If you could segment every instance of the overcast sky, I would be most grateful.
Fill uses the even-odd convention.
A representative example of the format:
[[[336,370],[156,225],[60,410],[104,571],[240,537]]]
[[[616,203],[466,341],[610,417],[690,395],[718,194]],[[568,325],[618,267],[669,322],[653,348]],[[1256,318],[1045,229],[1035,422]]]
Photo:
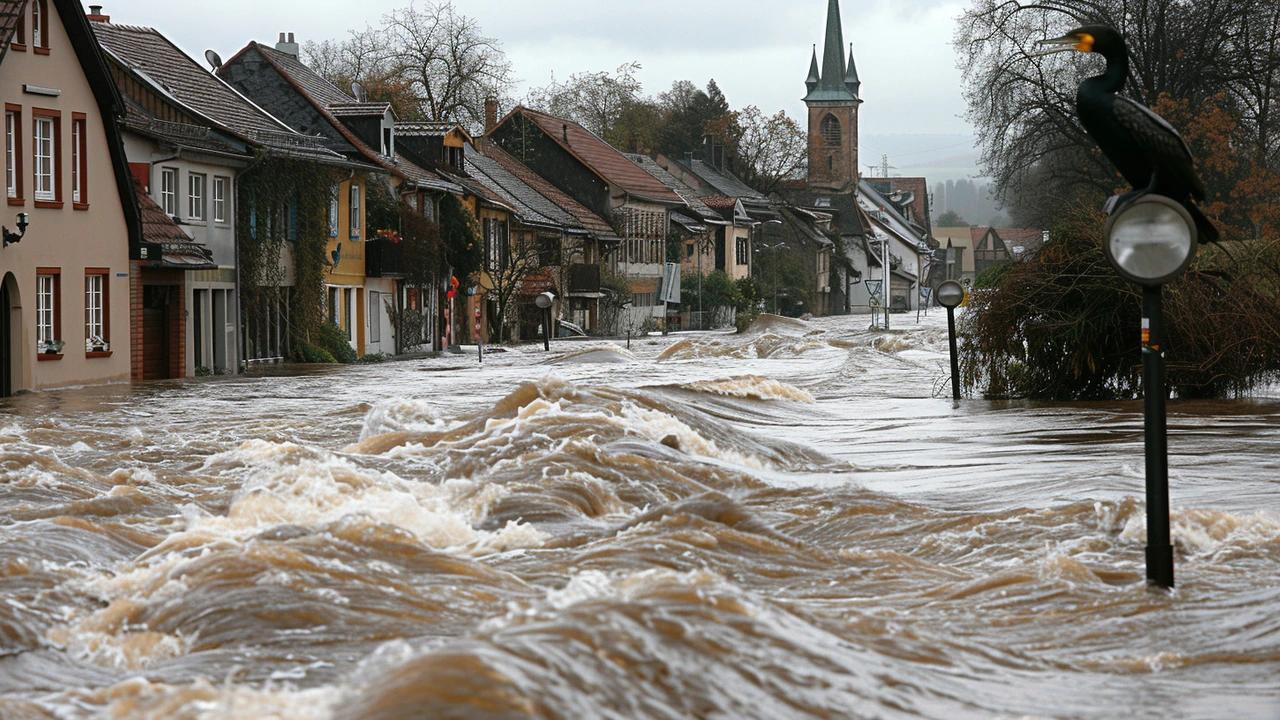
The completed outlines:
[[[583,71],[612,70],[625,63],[638,60],[645,92],[654,96],[684,78],[702,87],[714,77],[734,108],[755,104],[770,114],[782,108],[804,123],[803,87],[814,42],[821,56],[827,0],[635,0],[625,3],[596,0],[454,0],[457,10],[478,20],[486,34],[500,41],[524,90]],[[841,0],[845,42],[853,44],[862,85],[861,131],[865,155],[902,151],[897,143],[884,142],[881,149],[866,143],[868,136],[894,134],[969,134],[951,40],[954,22],[966,3],[955,0]],[[378,24],[382,14],[410,0],[99,0],[114,22],[155,27],[195,58],[211,47],[227,59],[250,40],[274,43],[280,31],[294,32],[298,42],[344,37],[349,29]]]

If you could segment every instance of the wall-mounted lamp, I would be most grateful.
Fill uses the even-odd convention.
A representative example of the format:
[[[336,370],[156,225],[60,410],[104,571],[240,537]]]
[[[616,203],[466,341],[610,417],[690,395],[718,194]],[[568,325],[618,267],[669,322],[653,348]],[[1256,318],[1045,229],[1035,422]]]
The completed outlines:
[[[16,217],[16,225],[19,231],[15,234],[6,227],[0,227],[3,233],[3,248],[16,243],[22,239],[29,224],[29,213],[18,213]]]

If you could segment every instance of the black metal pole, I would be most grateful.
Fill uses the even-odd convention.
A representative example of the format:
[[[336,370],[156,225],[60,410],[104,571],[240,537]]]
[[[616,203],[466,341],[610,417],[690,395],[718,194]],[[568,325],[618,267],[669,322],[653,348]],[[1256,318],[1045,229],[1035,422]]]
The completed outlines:
[[[549,351],[549,342],[551,331],[551,309],[546,307],[543,311],[544,321],[543,320],[544,337],[544,351]]]
[[[1161,588],[1174,588],[1174,554],[1171,542],[1168,479],[1165,371],[1164,348],[1165,337],[1162,310],[1163,286],[1144,287],[1143,301],[1144,432],[1145,440],[1147,515],[1147,537],[1146,558],[1148,583]]]
[[[954,308],[947,307],[948,316],[949,338],[951,369],[951,375],[953,394],[953,399],[957,401],[961,400],[960,387],[960,381],[957,344],[954,314]]]

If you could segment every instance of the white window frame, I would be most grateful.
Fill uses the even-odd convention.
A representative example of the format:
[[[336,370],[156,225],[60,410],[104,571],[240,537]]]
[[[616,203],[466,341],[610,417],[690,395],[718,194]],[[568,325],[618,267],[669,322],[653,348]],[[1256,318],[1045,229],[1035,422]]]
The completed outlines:
[[[37,275],[37,299],[36,322],[38,352],[43,352],[45,343],[49,341],[61,339],[53,337],[56,327],[55,313],[57,306],[57,276],[50,274]]]
[[[331,187],[330,195],[329,214],[329,223],[330,237],[335,238],[339,236],[339,222],[340,206],[339,187],[335,185]]]
[[[74,203],[80,203],[82,196],[81,188],[82,184],[81,171],[81,163],[82,159],[81,152],[82,128],[83,120],[72,119],[72,199]]]
[[[45,21],[40,0],[35,0],[32,3],[32,47],[45,47],[42,43],[43,27]]]
[[[366,293],[366,299],[368,314],[368,339],[370,343],[380,343],[381,305],[381,293],[377,291],[370,291]]]
[[[35,200],[40,201],[57,201],[56,185],[57,170],[56,163],[55,117],[38,115],[34,119],[34,136],[35,144],[33,157],[35,161]],[[47,150],[48,155],[43,154]]]
[[[229,178],[222,176],[215,176],[213,186],[213,218],[214,222],[221,223],[227,222],[227,213],[226,209],[227,201],[227,187],[229,184]]]
[[[16,163],[17,155],[16,133],[19,121],[15,111],[7,110],[5,114],[6,122],[6,172],[7,198],[17,198],[17,185],[18,175]]]
[[[95,336],[105,344],[108,340],[105,333],[105,276],[100,274],[90,274],[85,276],[85,310],[86,314],[85,323],[85,333],[86,341],[91,341]]]
[[[188,208],[188,220],[204,222],[207,218],[206,206],[207,182],[207,175],[200,173],[188,173],[188,197],[189,201]]]
[[[172,216],[176,216],[177,212],[177,193],[178,169],[174,168],[161,168],[161,206],[166,215]]]

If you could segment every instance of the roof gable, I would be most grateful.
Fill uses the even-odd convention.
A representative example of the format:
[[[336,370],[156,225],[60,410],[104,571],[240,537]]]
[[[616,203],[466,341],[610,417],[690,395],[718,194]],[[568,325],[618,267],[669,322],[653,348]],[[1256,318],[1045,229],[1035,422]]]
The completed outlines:
[[[684,204],[674,191],[627,159],[622,153],[585,128],[573,121],[556,117],[520,106],[514,109],[498,125],[504,124],[517,115],[522,115],[539,127],[545,135],[606,182],[642,199],[667,203]]]
[[[492,159],[505,170],[523,182],[557,207],[571,215],[581,228],[601,240],[618,241],[618,236],[611,226],[601,217],[553,185],[488,139],[481,139],[477,145],[485,156]]]

